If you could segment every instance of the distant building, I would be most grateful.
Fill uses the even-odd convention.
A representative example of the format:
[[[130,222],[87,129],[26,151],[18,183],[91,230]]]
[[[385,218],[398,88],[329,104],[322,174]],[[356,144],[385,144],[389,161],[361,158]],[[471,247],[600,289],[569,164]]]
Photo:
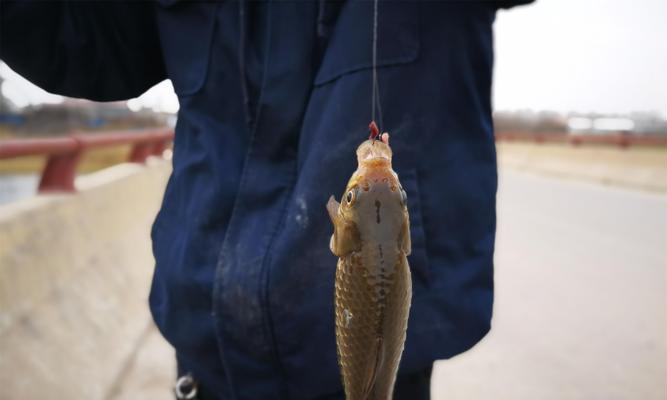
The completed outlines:
[[[567,122],[568,132],[571,134],[601,134],[624,133],[632,133],[635,127],[635,123],[631,118],[608,117],[599,117],[595,118],[585,117],[570,117]]]

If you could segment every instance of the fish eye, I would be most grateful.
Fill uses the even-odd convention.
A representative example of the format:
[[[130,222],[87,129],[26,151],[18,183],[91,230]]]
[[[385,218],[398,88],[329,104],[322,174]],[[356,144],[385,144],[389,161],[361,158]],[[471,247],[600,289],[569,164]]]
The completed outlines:
[[[401,201],[403,205],[407,206],[407,193],[401,187]]]
[[[355,189],[350,189],[347,193],[345,197],[347,204],[350,205],[353,203],[356,197],[356,193]]]

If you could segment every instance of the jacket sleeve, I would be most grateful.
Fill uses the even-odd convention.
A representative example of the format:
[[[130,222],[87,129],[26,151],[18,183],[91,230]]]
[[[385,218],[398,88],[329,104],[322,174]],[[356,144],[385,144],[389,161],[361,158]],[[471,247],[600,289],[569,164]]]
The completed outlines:
[[[515,6],[526,5],[534,2],[536,0],[494,0],[494,4],[495,4],[497,8],[511,8]]]
[[[153,85],[166,78],[156,23],[154,3],[142,1],[136,2],[59,2],[11,2],[1,1],[0,6],[0,58],[17,72],[35,84],[52,93],[101,101],[121,100],[138,96]]]

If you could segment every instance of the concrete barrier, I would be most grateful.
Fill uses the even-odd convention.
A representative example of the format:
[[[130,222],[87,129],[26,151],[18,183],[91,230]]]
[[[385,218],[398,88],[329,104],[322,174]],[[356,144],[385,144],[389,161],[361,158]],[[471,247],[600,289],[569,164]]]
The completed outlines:
[[[146,302],[154,264],[150,248],[150,226],[158,209],[170,170],[170,163],[161,159],[150,159],[148,165],[122,164],[77,179],[78,193],[40,196],[0,207],[0,378],[1,398],[30,399],[105,399],[113,391],[142,339],[153,327]]]

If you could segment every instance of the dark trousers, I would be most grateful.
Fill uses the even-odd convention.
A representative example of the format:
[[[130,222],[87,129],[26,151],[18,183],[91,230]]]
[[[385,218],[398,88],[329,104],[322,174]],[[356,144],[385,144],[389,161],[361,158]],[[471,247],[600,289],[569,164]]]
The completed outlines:
[[[430,386],[432,370],[432,366],[417,373],[404,375],[399,375],[397,378],[394,390],[393,400],[430,400]],[[343,392],[330,396],[316,398],[316,400],[344,400],[345,397]]]
[[[430,400],[430,386],[432,370],[432,366],[417,373],[404,375],[398,375],[394,392],[393,400]],[[312,400],[344,400],[345,398],[343,391],[335,394],[317,398]],[[208,398],[200,393],[194,400],[208,400]]]
[[[404,376],[399,376],[395,387],[394,396],[394,400],[408,400],[412,399],[417,400],[430,400],[430,387],[432,371],[432,366],[420,372]]]

